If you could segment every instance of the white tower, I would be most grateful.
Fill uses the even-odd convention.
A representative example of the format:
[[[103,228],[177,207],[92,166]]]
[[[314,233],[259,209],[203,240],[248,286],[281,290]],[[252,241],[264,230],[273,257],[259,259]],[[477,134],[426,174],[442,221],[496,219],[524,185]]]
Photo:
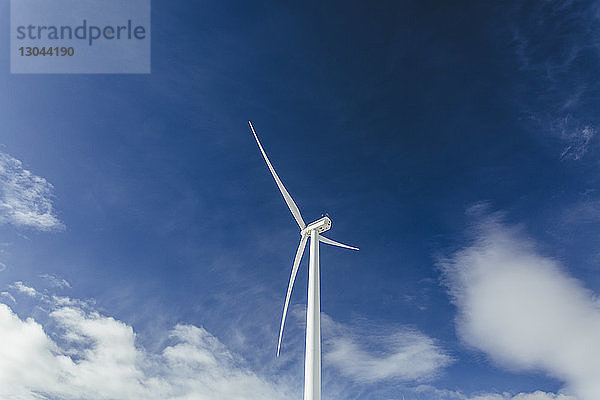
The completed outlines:
[[[279,356],[284,326],[291,294],[300,263],[308,238],[311,239],[309,265],[308,296],[306,323],[305,368],[304,400],[321,400],[321,346],[320,323],[320,275],[319,242],[354,250],[360,249],[334,241],[320,235],[331,228],[331,219],[326,216],[312,223],[307,226],[304,221],[297,206],[279,178],[267,156],[250,121],[249,122],[250,127],[266,163],[284,199],[300,228],[301,239],[294,260],[283,311],[277,349],[277,356]]]

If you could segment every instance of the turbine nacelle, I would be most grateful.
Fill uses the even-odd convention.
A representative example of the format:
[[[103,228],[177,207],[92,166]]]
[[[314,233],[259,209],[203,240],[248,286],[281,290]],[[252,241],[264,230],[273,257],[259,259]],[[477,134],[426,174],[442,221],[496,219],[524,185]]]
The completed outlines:
[[[301,230],[301,236],[310,235],[311,231],[316,231],[317,233],[321,233],[326,231],[330,229],[331,227],[331,221],[329,217],[325,216],[325,217],[311,223],[305,228]]]

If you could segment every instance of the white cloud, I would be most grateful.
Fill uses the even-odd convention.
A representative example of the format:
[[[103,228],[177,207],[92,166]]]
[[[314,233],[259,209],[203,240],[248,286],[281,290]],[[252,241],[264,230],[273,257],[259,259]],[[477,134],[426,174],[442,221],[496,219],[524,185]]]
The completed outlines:
[[[591,224],[600,222],[600,200],[594,190],[591,190],[583,195],[583,199],[565,209],[559,222],[563,225],[570,226],[581,226],[581,224]]]
[[[436,343],[433,339],[415,330],[399,328],[393,330],[378,328],[371,323],[365,333],[358,328],[351,329],[344,325],[333,321],[327,315],[322,314],[322,323],[326,339],[324,345],[324,362],[329,366],[333,366],[343,375],[359,383],[371,383],[388,380],[411,381],[421,381],[433,378],[445,367],[453,361]]]
[[[188,325],[176,325],[171,334],[172,338],[177,339],[177,344],[167,347],[162,354],[169,372],[166,379],[170,386],[173,393],[173,398],[190,399],[203,398],[210,399],[288,399],[300,396],[296,393],[293,397],[289,388],[281,382],[275,383],[259,377],[253,372],[244,366],[243,360],[228,351],[224,345],[202,328]]]
[[[35,289],[24,284],[20,281],[18,281],[8,287],[18,290],[21,293],[25,294],[31,297],[35,297],[39,294],[38,293]]]
[[[59,288],[71,288],[71,286],[69,282],[64,279],[59,278],[54,275],[50,274],[44,274],[40,275],[40,277],[45,279],[50,282],[52,286]]]
[[[21,162],[7,154],[0,152],[0,223],[8,223],[18,227],[29,227],[44,231],[63,229],[64,225],[58,219],[53,212],[52,195],[53,186],[43,178],[35,175],[23,167]]]
[[[466,395],[460,392],[449,390],[445,390],[426,385],[416,387],[415,392],[420,395],[419,399],[423,397],[423,394],[427,398],[442,400],[578,400],[573,397],[563,394],[557,394],[548,392],[538,391],[530,393],[520,393],[515,395],[508,393],[484,393],[473,395]]]
[[[242,400],[250,399],[283,400],[301,397],[301,370],[294,370],[294,377],[286,375],[276,379],[262,376],[248,367],[245,361],[202,327],[178,324],[165,335],[163,348],[154,353],[140,347],[135,332],[131,326],[114,318],[103,315],[94,309],[94,302],[42,294],[36,291],[36,298],[45,305],[36,311],[49,310],[45,316],[39,315],[44,324],[31,318],[20,318],[7,304],[0,304],[0,399],[37,400],[43,399],[64,400],[205,400],[211,399]],[[325,368],[335,367],[342,375],[359,384],[396,380],[422,380],[435,375],[443,366],[452,361],[429,337],[413,330],[376,327],[369,323],[367,328],[351,327],[338,323],[323,314]],[[506,394],[482,394],[474,397],[423,385],[406,390],[407,400],[413,394],[420,398],[451,400],[576,400],[570,397],[541,392],[513,396]],[[348,380],[327,381],[326,393],[331,398],[358,398]],[[401,395],[395,390],[388,398],[402,399]],[[364,329],[372,334],[366,337]]]
[[[531,393],[521,393],[514,396],[507,394],[499,395],[501,394],[484,394],[469,398],[469,400],[575,400],[574,397],[561,394],[557,394],[538,391]]]
[[[499,364],[519,370],[541,370],[565,382],[569,390],[580,400],[597,400],[600,392],[600,309],[593,293],[588,290],[578,281],[568,275],[558,262],[539,253],[532,242],[519,228],[506,226],[500,222],[500,216],[486,216],[476,229],[476,239],[473,244],[457,252],[449,259],[441,262],[453,300],[458,309],[457,330],[461,338],[470,345],[486,353]]]
[[[244,360],[228,351],[222,343],[203,328],[189,325],[177,325],[170,333],[170,344],[158,353],[150,353],[137,345],[133,328],[123,322],[77,306],[78,301],[63,301],[54,304],[54,310],[47,315],[59,329],[50,336],[40,323],[30,318],[22,319],[5,304],[0,304],[0,397],[14,400],[65,399],[157,400],[252,399],[282,400],[292,398],[290,389],[285,385],[259,376],[244,366]]]
[[[9,293],[5,291],[1,292],[0,291],[0,296],[6,297],[9,300],[13,303],[16,303],[16,299]]]
[[[538,122],[542,132],[551,134],[562,141],[560,156],[560,160],[580,160],[592,149],[597,129],[591,121],[595,121],[595,113],[585,105],[594,100],[593,95],[598,92],[598,80],[588,79],[582,69],[587,68],[588,55],[597,53],[600,47],[597,41],[600,3],[596,1],[585,2],[563,1],[544,1],[540,2],[518,1],[506,8],[513,15],[508,26],[513,36],[513,44],[517,60],[521,69],[535,75],[533,85],[540,90],[530,91],[531,86],[526,86],[529,92],[515,97],[525,99],[521,104],[526,114],[530,114],[532,120]],[[544,48],[551,42],[551,47]],[[536,21],[535,25],[529,21]]]
[[[566,159],[579,160],[587,153],[592,140],[596,134],[596,130],[591,125],[587,125],[582,127],[571,127],[566,124],[560,127],[561,135],[562,139],[566,141],[566,145],[561,154],[561,159],[564,160]]]
[[[512,400],[575,400],[574,397],[562,394],[547,393],[545,392],[538,391],[533,393],[522,393],[512,397]],[[484,398],[480,400],[485,400]]]

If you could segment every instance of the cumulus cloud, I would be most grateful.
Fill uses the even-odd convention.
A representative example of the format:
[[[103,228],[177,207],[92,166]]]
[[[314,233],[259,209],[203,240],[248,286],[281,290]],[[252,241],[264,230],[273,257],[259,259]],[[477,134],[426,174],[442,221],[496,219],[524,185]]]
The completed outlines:
[[[91,303],[62,298],[44,297],[46,307],[51,309],[47,316],[52,325],[56,327],[55,332],[48,333],[43,325],[31,318],[21,319],[7,304],[0,304],[0,398],[19,400],[60,399],[109,399],[113,400],[160,399],[235,399],[288,399],[293,397],[287,386],[259,376],[246,367],[243,359],[227,350],[219,340],[203,328],[190,325],[177,325],[169,332],[168,345],[158,353],[150,353],[137,344],[135,332],[131,326],[93,310]]]
[[[53,186],[43,178],[35,175],[24,168],[21,162],[7,154],[0,152],[0,223],[7,223],[19,227],[29,227],[44,231],[63,229],[64,225],[55,215],[52,202],[52,196]]]
[[[484,394],[469,398],[468,400],[576,400],[574,397],[566,395],[561,394],[557,394],[539,391],[531,393],[520,393],[514,396],[507,394]]]
[[[276,379],[263,376],[251,369],[243,358],[229,349],[205,329],[194,325],[178,324],[165,334],[163,347],[158,352],[150,352],[139,345],[135,332],[131,326],[97,311],[93,302],[43,294],[19,281],[9,287],[15,292],[34,298],[44,306],[36,308],[36,319],[21,317],[0,300],[0,397],[18,400],[49,399],[65,400],[78,399],[144,400],[223,399],[239,400],[250,399],[283,400],[301,397],[299,380],[285,374]],[[452,361],[432,339],[415,330],[369,327],[369,336],[360,328],[339,324],[323,313],[324,345],[324,365],[331,371],[338,371],[343,382],[347,379],[360,384],[387,381],[419,381],[431,378]],[[335,398],[346,397],[348,390],[337,382],[330,382],[327,391]],[[7,300],[12,298],[8,292],[4,292]]]
[[[568,274],[559,262],[540,253],[521,228],[504,225],[499,215],[488,215],[475,227],[475,240],[471,245],[457,252],[449,258],[440,262],[453,300],[458,309],[456,324],[459,335],[468,344],[484,352],[501,365],[518,370],[541,370],[565,382],[569,391],[576,395],[579,400],[597,400],[600,389],[600,308],[596,300],[597,296]],[[538,394],[539,399],[549,395]]]
[[[10,288],[15,289],[21,293],[25,294],[31,297],[35,297],[39,294],[38,293],[35,289],[24,284],[20,281],[17,281],[10,286]]]
[[[433,339],[424,334],[413,329],[399,328],[378,328],[370,323],[368,331],[363,332],[359,327],[352,328],[334,321],[323,313],[321,319],[325,334],[324,355],[325,365],[335,367],[342,375],[359,383],[370,383],[393,380],[400,381],[420,381],[432,379],[445,367],[453,361]]]
[[[285,400],[301,397],[301,375],[268,378],[251,369],[242,357],[232,351],[203,327],[179,323],[158,340],[164,344],[158,351],[151,352],[140,346],[136,333],[130,325],[96,311],[94,302],[43,294],[31,287],[36,292],[35,299],[44,306],[35,308],[38,319],[20,317],[2,298],[15,302],[7,291],[0,294],[0,398],[19,400],[79,400],[84,398],[91,400],[203,400],[214,399],[243,400],[250,399]],[[419,381],[433,377],[446,365],[453,361],[432,339],[415,330],[379,327],[368,322],[368,329],[338,323],[323,313],[324,349],[324,366],[330,371],[340,371],[341,380],[329,381],[326,390],[331,398],[358,398],[350,381],[360,384],[381,383],[388,380]],[[421,385],[406,389],[406,398],[433,398],[441,400],[576,400],[571,397],[542,392],[517,394],[484,394],[468,396],[456,391],[441,390],[431,386]],[[387,398],[400,400],[403,396],[395,388]],[[28,286],[15,284],[10,287],[15,291]]]
[[[472,400],[523,400],[575,400],[574,397],[562,394],[557,394],[538,391],[532,393],[521,393],[514,396],[493,396],[485,395],[474,398]]]
[[[415,392],[421,396],[427,396],[427,398],[433,398],[441,400],[578,400],[573,397],[563,394],[558,394],[540,391],[536,391],[531,393],[520,393],[515,395],[508,393],[485,393],[474,395],[466,395],[460,392],[440,389],[426,385],[422,385],[416,388]]]

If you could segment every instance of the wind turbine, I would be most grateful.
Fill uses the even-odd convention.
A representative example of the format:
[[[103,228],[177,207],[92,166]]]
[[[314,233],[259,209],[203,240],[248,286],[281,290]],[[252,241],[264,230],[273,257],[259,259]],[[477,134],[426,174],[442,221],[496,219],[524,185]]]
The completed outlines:
[[[320,242],[331,245],[354,250],[359,250],[358,248],[346,245],[327,238],[321,234],[331,228],[331,219],[327,216],[306,225],[296,204],[284,186],[281,180],[275,171],[262,146],[250,120],[249,122],[250,128],[267,165],[286,203],[299,226],[301,238],[294,260],[285,301],[281,323],[277,348],[277,357],[279,356],[284,326],[291,294],[302,256],[309,237],[311,238],[309,266],[308,295],[306,329],[304,400],[321,400],[321,349],[320,326],[320,279],[319,246]]]

